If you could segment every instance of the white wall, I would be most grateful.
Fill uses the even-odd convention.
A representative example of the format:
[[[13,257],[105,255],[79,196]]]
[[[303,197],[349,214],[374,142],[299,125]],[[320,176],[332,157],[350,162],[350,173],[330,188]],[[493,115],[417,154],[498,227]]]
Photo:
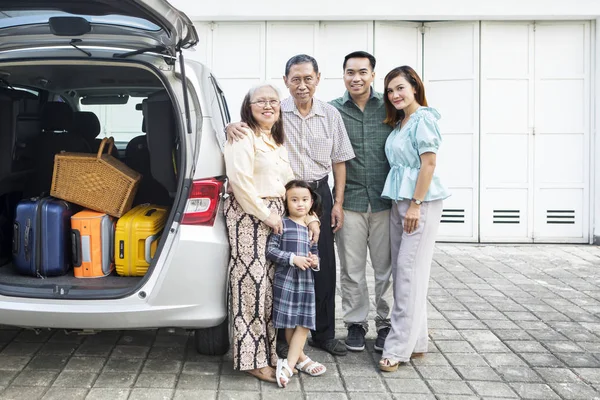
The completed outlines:
[[[187,0],[169,0],[173,5],[181,10],[194,20],[201,21],[246,20],[386,20],[472,20],[495,19],[504,20],[553,19],[591,19],[600,16],[600,1],[596,0],[423,0],[416,0],[401,2],[397,0],[372,0],[368,2],[361,0],[305,0],[301,2],[269,0],[227,0],[209,1]]]

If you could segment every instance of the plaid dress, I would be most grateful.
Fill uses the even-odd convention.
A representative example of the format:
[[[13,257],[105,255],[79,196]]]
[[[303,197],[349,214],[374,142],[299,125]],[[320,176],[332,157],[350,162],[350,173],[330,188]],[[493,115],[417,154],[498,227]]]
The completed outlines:
[[[284,216],[283,221],[283,235],[271,234],[267,244],[267,258],[275,263],[276,267],[273,288],[273,326],[278,329],[300,326],[315,330],[315,316],[316,314],[313,269],[302,270],[289,264],[291,254],[293,253],[298,256],[308,256],[309,251],[313,254],[318,255],[318,249],[317,244],[310,245],[308,228],[298,224]]]

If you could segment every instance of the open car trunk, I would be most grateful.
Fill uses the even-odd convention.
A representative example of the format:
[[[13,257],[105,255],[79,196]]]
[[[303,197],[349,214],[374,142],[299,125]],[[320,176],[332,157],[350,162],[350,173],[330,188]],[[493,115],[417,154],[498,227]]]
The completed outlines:
[[[182,129],[168,91],[151,67],[133,62],[102,62],[50,61],[39,61],[0,63],[0,167],[0,294],[25,297],[89,299],[123,297],[134,291],[155,271],[155,265],[175,214],[174,198],[182,198],[183,177],[178,176],[184,155],[181,143]],[[114,134],[116,147],[111,154],[143,176],[133,201],[133,206],[147,203],[167,208],[167,218],[162,238],[158,237],[155,253],[145,276],[119,276],[114,269],[109,276],[93,278],[79,278],[74,276],[73,267],[61,276],[44,277],[24,275],[15,268],[13,234],[16,206],[25,199],[49,195],[52,178],[55,154],[65,151],[96,154],[102,138],[106,132]],[[130,131],[125,135],[119,131],[119,124],[131,126],[131,120],[141,121],[136,131]],[[105,106],[116,107],[125,102],[111,121],[107,119]],[[88,104],[87,111],[80,111],[81,104]],[[83,209],[76,204],[70,204],[77,211]]]

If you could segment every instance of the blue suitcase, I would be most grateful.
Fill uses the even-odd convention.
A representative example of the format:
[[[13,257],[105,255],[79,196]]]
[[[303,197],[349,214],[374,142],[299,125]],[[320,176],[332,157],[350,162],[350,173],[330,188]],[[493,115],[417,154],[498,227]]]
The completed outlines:
[[[73,206],[64,201],[50,197],[23,200],[18,203],[13,228],[13,265],[19,273],[38,277],[57,276],[66,274],[71,266],[70,219],[74,211]]]

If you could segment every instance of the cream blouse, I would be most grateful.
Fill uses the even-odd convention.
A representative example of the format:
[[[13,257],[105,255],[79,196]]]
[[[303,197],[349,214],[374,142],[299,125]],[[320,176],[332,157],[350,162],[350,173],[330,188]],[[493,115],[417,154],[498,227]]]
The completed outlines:
[[[260,136],[247,128],[247,134],[243,139],[225,144],[224,151],[227,175],[229,180],[230,187],[236,199],[246,213],[253,215],[263,221],[269,216],[271,210],[263,203],[263,198],[270,197],[285,197],[285,184],[294,178],[294,174],[291,168],[286,148],[282,145],[278,145],[273,139],[268,132],[261,132]]]

